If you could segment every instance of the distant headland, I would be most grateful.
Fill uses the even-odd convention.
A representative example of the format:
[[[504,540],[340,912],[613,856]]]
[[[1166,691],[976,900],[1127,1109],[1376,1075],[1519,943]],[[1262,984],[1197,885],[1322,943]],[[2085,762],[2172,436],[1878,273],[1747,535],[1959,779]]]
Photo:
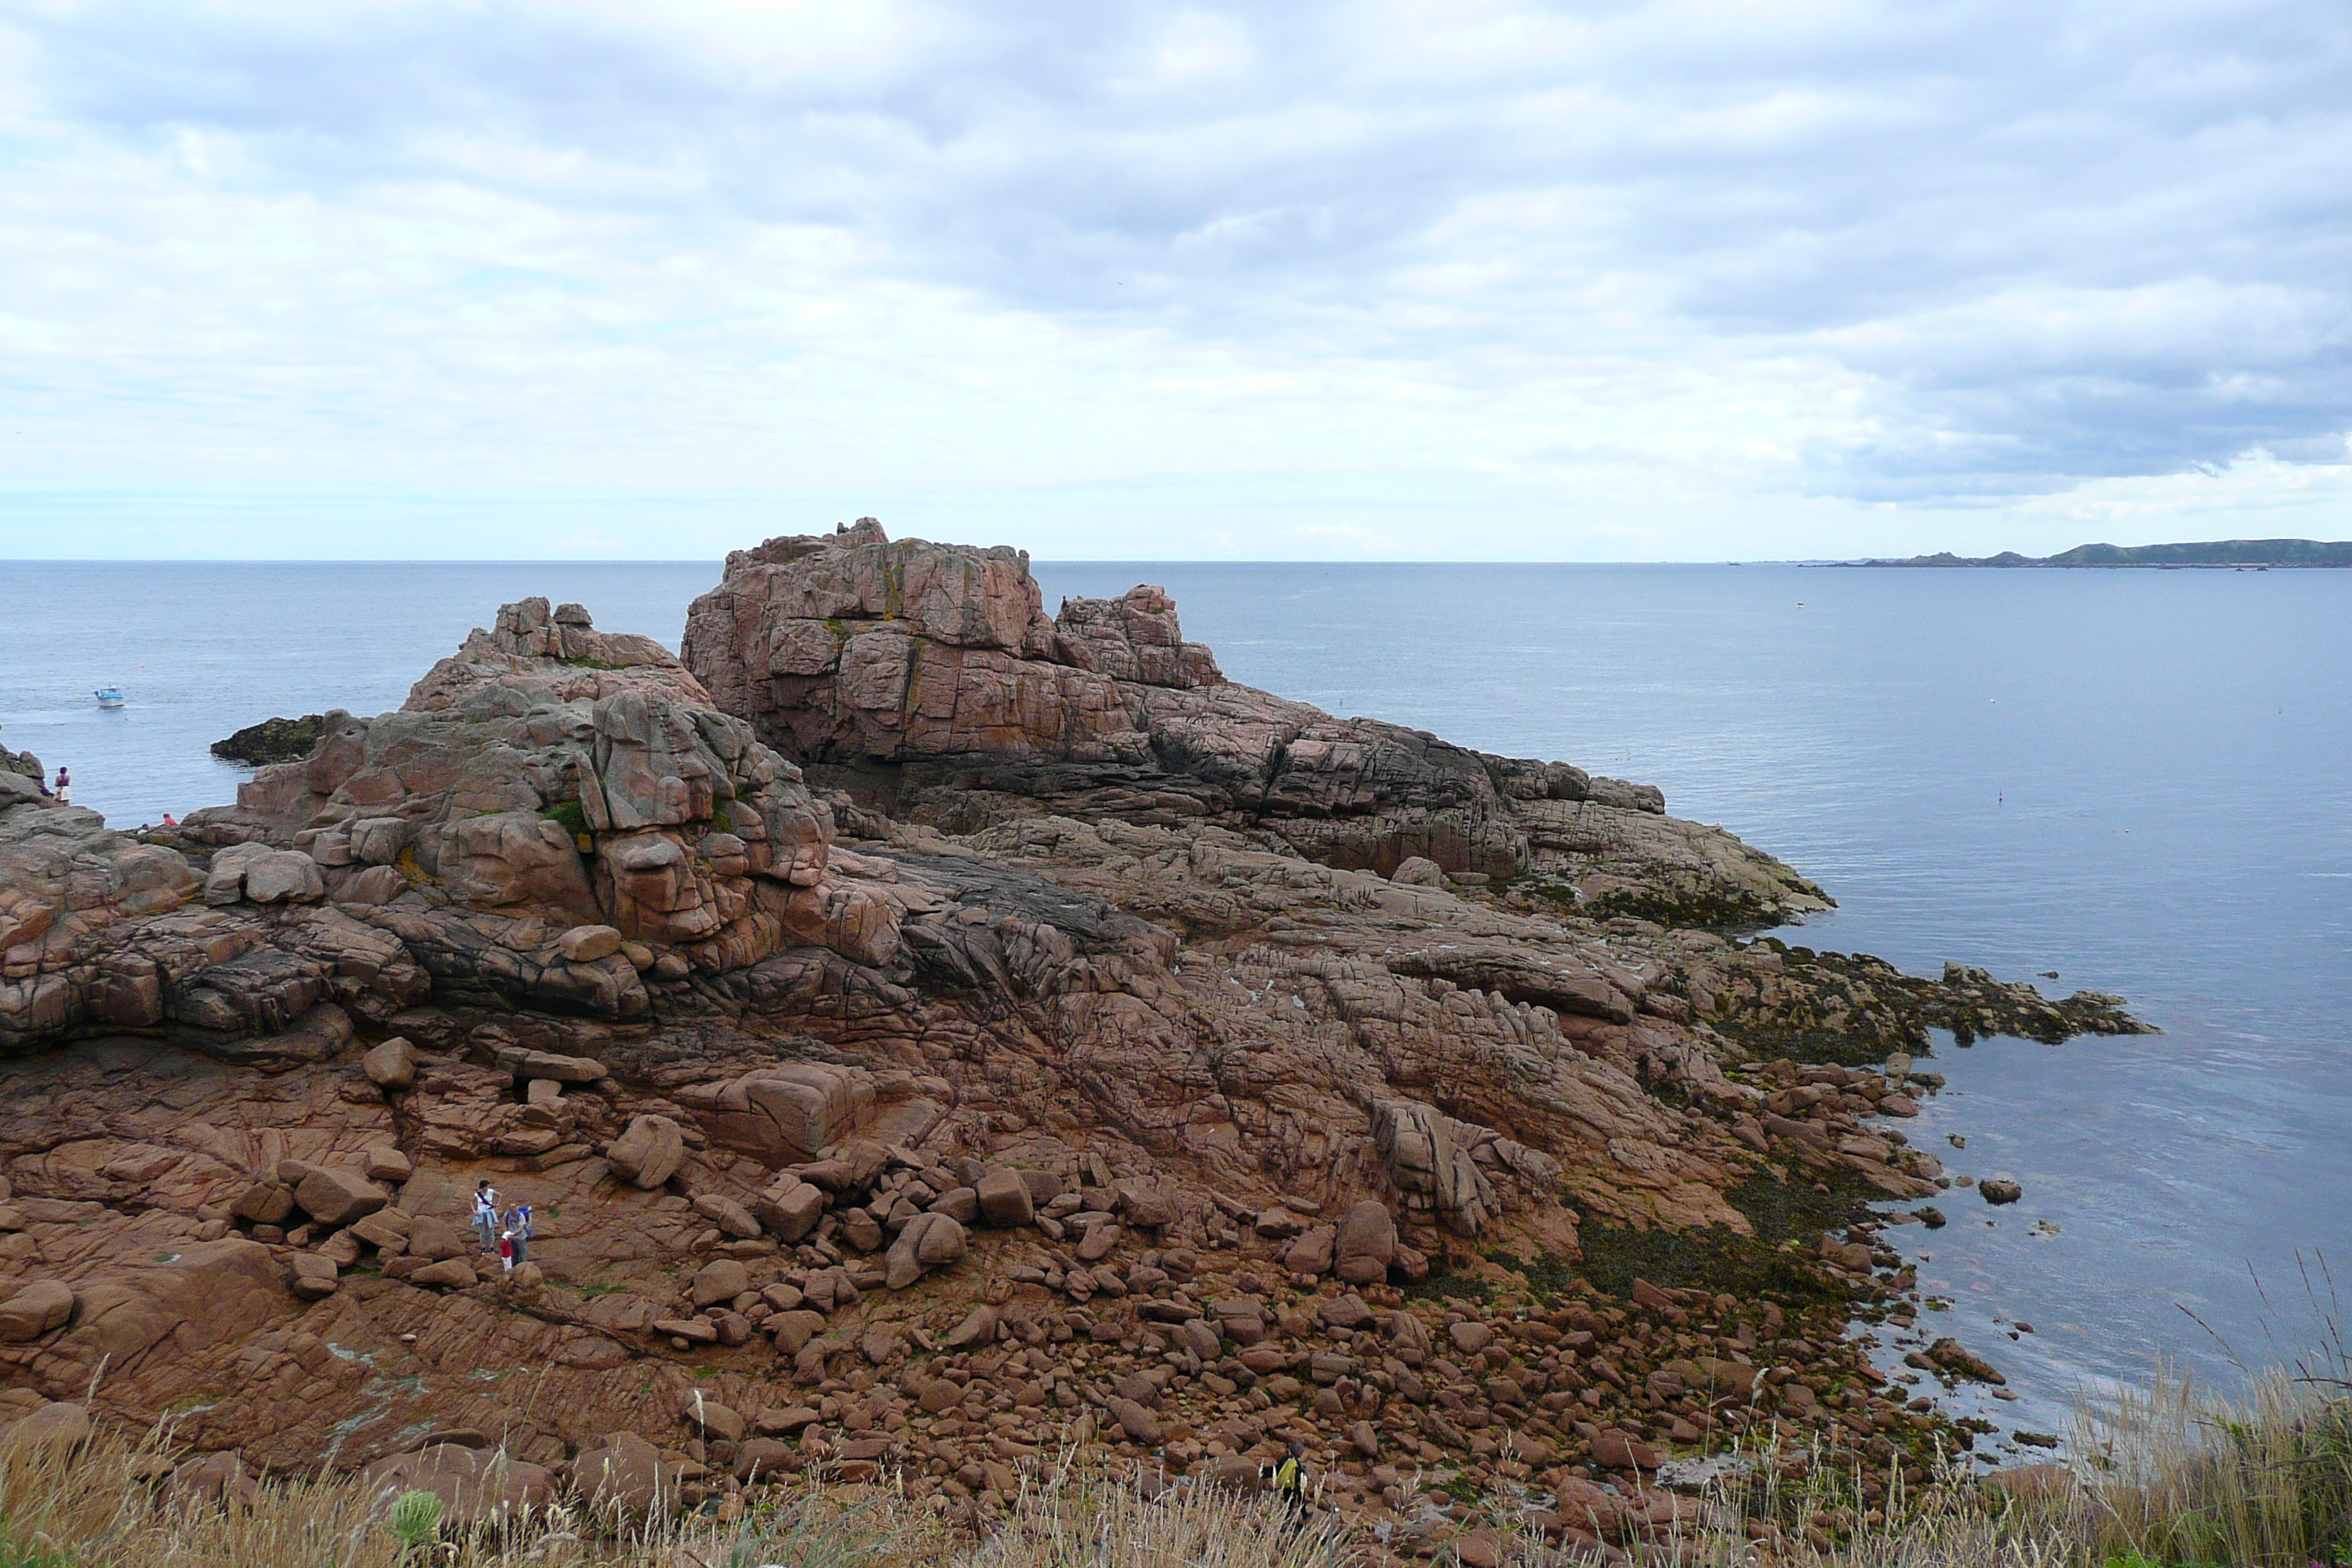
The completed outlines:
[[[1887,567],[2155,568],[2352,567],[2352,542],[2329,542],[2303,539],[2242,540],[2126,546],[2091,542],[2052,556],[2037,558],[2009,551],[1985,558],[1967,558],[1947,552],[1899,559],[1873,559],[1843,564]]]

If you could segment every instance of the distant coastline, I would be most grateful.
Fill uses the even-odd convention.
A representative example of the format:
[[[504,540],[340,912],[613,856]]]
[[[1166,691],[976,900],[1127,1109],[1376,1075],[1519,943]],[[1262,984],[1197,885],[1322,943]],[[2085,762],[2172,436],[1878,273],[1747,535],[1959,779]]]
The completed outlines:
[[[2273,539],[2171,543],[2126,547],[2104,543],[2084,544],[2053,556],[2035,558],[2011,552],[1982,558],[1962,557],[1948,552],[1901,559],[1872,559],[1836,564],[1880,567],[1941,568],[1973,567],[2014,568],[2352,568],[2352,542],[2326,542],[2304,539]]]

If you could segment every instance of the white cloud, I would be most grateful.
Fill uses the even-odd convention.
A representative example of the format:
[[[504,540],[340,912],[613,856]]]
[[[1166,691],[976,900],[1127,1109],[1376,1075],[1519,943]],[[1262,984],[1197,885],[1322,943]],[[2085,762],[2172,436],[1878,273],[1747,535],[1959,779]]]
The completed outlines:
[[[1569,8],[1507,0],[1260,7],[1146,4],[455,5],[56,5],[0,18],[0,553],[302,552],[322,510],[383,531],[325,531],[354,553],[711,552],[751,533],[899,507],[935,533],[1013,538],[1045,554],[1759,555],[2069,545],[2086,509],[2161,537],[2212,531],[2216,496],[2330,531],[2352,416],[2352,16],[2331,0],[1727,4],[1633,0]]]

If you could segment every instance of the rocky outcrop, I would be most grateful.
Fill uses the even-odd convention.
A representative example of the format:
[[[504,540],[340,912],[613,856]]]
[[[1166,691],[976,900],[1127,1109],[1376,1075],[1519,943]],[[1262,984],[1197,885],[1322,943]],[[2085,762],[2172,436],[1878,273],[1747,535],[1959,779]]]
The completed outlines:
[[[309,714],[298,719],[273,717],[241,729],[209,748],[213,755],[227,762],[258,765],[294,761],[309,754],[320,739],[326,721],[324,714]]]
[[[888,540],[875,520],[831,535],[781,538],[729,557],[724,582],[692,606],[681,653],[721,704],[750,718],[764,740],[805,763],[830,765],[894,815],[962,829],[1024,811],[1160,823],[1190,819],[1257,827],[1327,864],[1390,872],[1416,857],[1452,871],[1517,877],[1535,863],[1520,805],[1589,803],[1598,834],[1608,814],[1663,811],[1657,792],[1592,781],[1576,767],[1485,755],[1394,724],[1346,719],[1226,680],[1206,647],[1183,641],[1174,605],[1161,589],[1141,585],[1116,600],[1067,599],[1049,620],[1023,552]],[[1818,893],[1789,873],[1784,892],[1800,900]]]
[[[1070,1446],[1198,1468],[1302,1440],[1525,1483],[1596,1468],[1638,1488],[1659,1449],[1725,1428],[1860,1434],[1812,1396],[1856,1375],[1841,1333],[1846,1304],[1890,1290],[1880,1255],[1853,1237],[1805,1253],[1754,1237],[1780,1283],[1820,1291],[1813,1320],[1713,1292],[1574,1283],[1587,1236],[1691,1230],[1741,1239],[1774,1222],[1758,1190],[1927,1195],[1950,1178],[1903,1139],[1929,1028],[2134,1028],[2111,997],[2051,1000],[1957,964],[1938,981],[1710,929],[1805,908],[1811,884],[1725,833],[1668,817],[1655,791],[1310,709],[1226,682],[1155,589],[1044,611],[1019,553],[890,542],[867,526],[740,552],[688,626],[688,663],[539,600],[508,606],[387,715],[330,714],[320,743],[177,830],[130,837],[0,778],[0,1370],[2,1417],[98,1393],[100,1417],[141,1422],[174,1409],[225,1486],[255,1468],[359,1466],[488,1519],[564,1488],[648,1510],[814,1466],[850,1480],[898,1465],[922,1496],[1003,1497],[1023,1456]],[[482,1179],[543,1216],[522,1267],[502,1272],[464,1229]],[[1885,1070],[1831,1065],[1846,1044]],[[1767,1384],[1758,1367],[1825,1369]]]

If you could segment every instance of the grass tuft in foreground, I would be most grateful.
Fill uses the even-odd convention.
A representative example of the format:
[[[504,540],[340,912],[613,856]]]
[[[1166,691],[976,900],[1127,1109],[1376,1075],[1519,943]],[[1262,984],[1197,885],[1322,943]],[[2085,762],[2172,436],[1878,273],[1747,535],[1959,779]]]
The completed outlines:
[[[1004,1518],[979,1540],[885,1485],[747,1492],[726,1500],[726,1512],[647,1525],[555,1507],[495,1530],[459,1528],[428,1494],[382,1495],[344,1476],[268,1480],[230,1505],[173,1498],[155,1448],[106,1434],[78,1452],[0,1443],[0,1568],[1322,1568],[1387,1560],[1388,1549],[1328,1527],[1297,1528],[1271,1501],[1181,1483],[1155,1497],[1093,1474],[1050,1468],[1033,1476]],[[1734,1464],[1692,1521],[1622,1545],[1637,1561],[1768,1568],[2331,1568],[2352,1563],[2352,1363],[2337,1346],[2321,1367],[2273,1372],[2237,1402],[2202,1400],[2185,1381],[2160,1379],[2080,1418],[2074,1472],[2046,1466],[1991,1483],[1957,1476],[1870,1500],[1859,1481],[1824,1464]],[[1519,1508],[1489,1495],[1479,1517],[1398,1521],[1388,1545],[1447,1568],[1460,1561],[1559,1568],[1600,1560],[1599,1549],[1546,1538],[1537,1513],[1552,1500],[1538,1490]]]

